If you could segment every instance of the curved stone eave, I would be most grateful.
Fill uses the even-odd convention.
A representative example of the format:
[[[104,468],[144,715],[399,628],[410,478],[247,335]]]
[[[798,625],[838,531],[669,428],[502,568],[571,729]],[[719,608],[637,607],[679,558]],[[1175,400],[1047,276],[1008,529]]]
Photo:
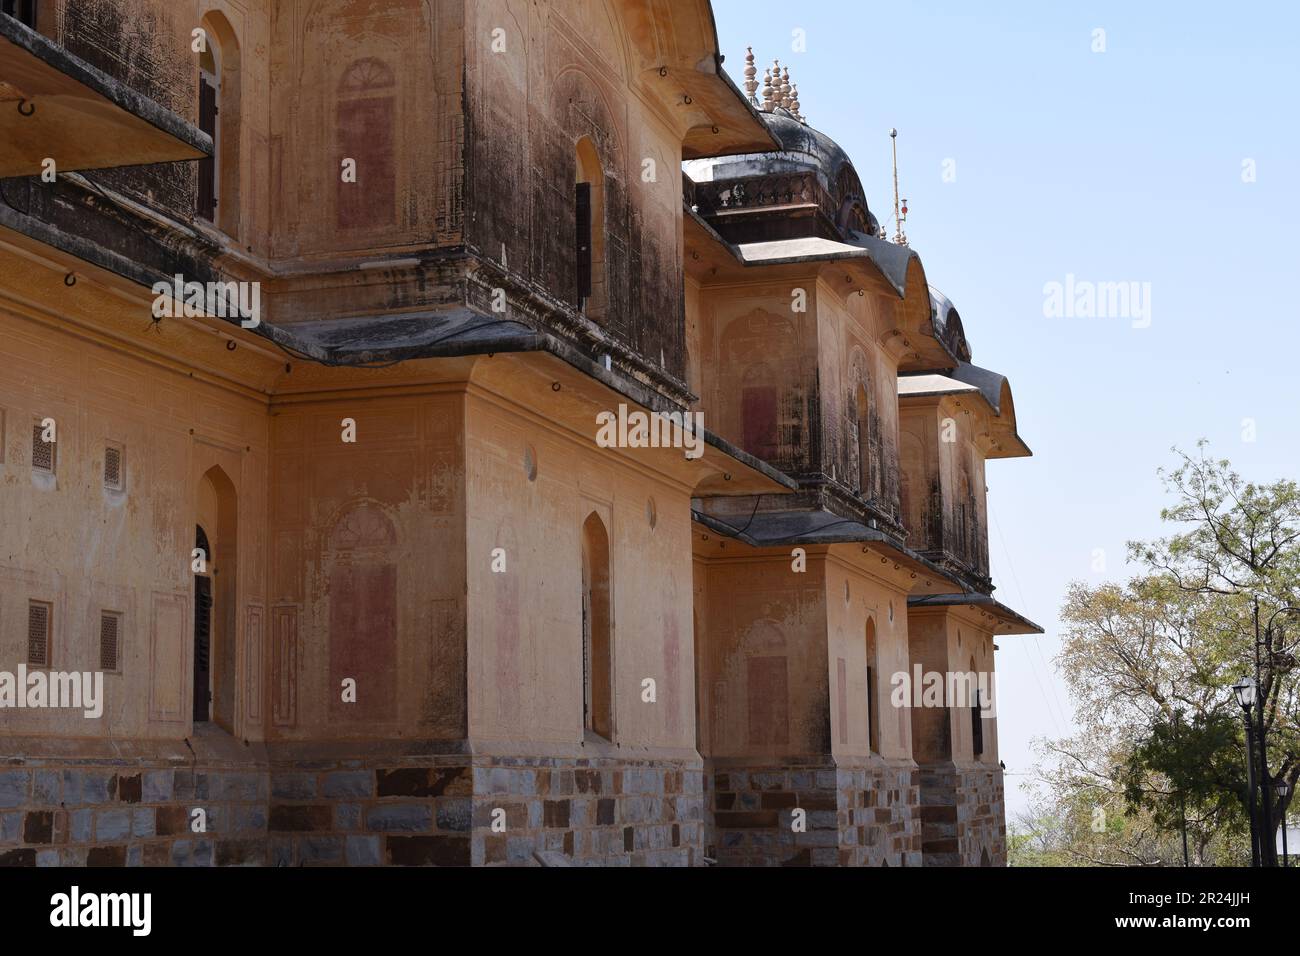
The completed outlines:
[[[631,49],[632,67],[644,92],[668,108],[671,115],[682,116],[683,158],[696,158],[780,148],[758,113],[723,68],[716,24],[710,0],[683,0],[671,9],[655,4],[622,2],[614,4]]]
[[[1010,445],[1014,450],[1004,454],[993,455],[989,457],[1032,457],[1032,451],[1019,435],[1015,415],[1014,402],[1009,381],[1005,375],[965,362],[961,362],[950,373],[951,378],[976,387],[998,419],[999,430],[1005,437],[1004,445]]]

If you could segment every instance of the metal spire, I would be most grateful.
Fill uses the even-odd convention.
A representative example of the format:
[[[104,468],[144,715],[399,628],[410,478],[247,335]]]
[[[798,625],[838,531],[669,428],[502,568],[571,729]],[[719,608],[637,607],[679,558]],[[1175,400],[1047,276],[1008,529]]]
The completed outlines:
[[[896,128],[890,128],[890,134],[893,153],[894,207],[896,230],[893,242],[905,246],[909,243],[902,227],[906,219],[907,208],[905,199],[901,200],[901,207],[899,195],[897,154],[896,140],[897,132]]]

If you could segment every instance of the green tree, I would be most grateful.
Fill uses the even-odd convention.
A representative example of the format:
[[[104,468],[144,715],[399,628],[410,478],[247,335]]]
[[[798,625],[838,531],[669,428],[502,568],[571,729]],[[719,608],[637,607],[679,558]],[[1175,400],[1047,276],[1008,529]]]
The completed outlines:
[[[1230,686],[1246,673],[1257,673],[1268,747],[1267,781],[1287,780],[1291,791],[1285,801],[1267,786],[1274,829],[1280,824],[1300,776],[1300,740],[1295,635],[1300,629],[1300,603],[1300,492],[1291,480],[1259,485],[1243,481],[1226,461],[1207,458],[1203,442],[1198,457],[1178,452],[1179,466],[1161,475],[1174,501],[1161,514],[1178,532],[1152,542],[1129,544],[1129,555],[1144,571],[1125,584],[1070,585],[1062,614],[1066,627],[1057,664],[1069,685],[1083,733],[1076,738],[1041,745],[1045,763],[1038,772],[1039,818],[1048,812],[1065,821],[1056,836],[1082,862],[1107,863],[1126,858],[1147,865],[1182,861],[1181,832],[1186,820],[1190,856],[1194,862],[1223,863],[1248,860],[1244,727]],[[1099,833],[1068,824],[1079,800],[1110,815],[1121,802],[1125,826]],[[1168,852],[1171,836],[1177,834],[1175,859]],[[1274,836],[1264,837],[1266,855],[1271,854]]]

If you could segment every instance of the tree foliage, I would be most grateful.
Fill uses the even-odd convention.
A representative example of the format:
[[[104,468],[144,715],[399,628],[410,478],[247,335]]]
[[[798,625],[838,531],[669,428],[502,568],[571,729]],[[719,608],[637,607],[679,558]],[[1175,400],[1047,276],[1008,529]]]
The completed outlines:
[[[1143,570],[1125,584],[1070,585],[1061,615],[1066,627],[1057,664],[1071,693],[1082,733],[1071,739],[1041,743],[1036,792],[1039,810],[1016,823],[1020,862],[1057,858],[1099,865],[1156,865],[1182,862],[1181,834],[1185,823],[1192,863],[1228,863],[1249,859],[1244,723],[1230,686],[1245,674],[1258,674],[1268,752],[1268,780],[1286,779],[1292,792],[1284,801],[1268,788],[1274,828],[1279,824],[1300,776],[1300,671],[1296,664],[1300,609],[1300,489],[1289,479],[1262,486],[1242,480],[1227,461],[1208,458],[1203,442],[1197,457],[1176,451],[1180,463],[1161,477],[1174,502],[1160,512],[1175,533],[1154,541],[1129,543],[1129,558]],[[1111,822],[1117,812],[1122,822],[1096,827],[1097,811]]]

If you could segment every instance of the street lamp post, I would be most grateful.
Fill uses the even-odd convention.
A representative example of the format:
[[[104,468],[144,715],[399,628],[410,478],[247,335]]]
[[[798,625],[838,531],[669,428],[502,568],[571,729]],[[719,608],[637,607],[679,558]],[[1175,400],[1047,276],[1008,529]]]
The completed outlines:
[[[1253,743],[1253,730],[1251,716],[1251,709],[1255,702],[1256,685],[1252,677],[1246,676],[1232,686],[1233,690],[1242,709],[1246,735],[1246,756],[1248,784],[1247,802],[1249,813],[1252,856],[1252,867],[1260,867],[1260,840],[1256,821]]]
[[[1282,844],[1282,866],[1288,866],[1287,826],[1286,799],[1289,792],[1289,786],[1285,780],[1279,779],[1275,783],[1275,788],[1279,798],[1279,806],[1281,814]]]
[[[1257,744],[1259,751],[1258,781],[1260,790],[1259,822],[1258,833],[1259,853],[1262,867],[1275,863],[1273,848],[1273,828],[1271,818],[1270,782],[1267,757],[1264,713],[1267,702],[1267,687],[1272,685],[1272,676],[1267,684],[1261,684],[1260,655],[1261,634],[1259,616],[1259,602],[1257,597],[1254,602],[1255,654],[1256,716],[1258,724]],[[1272,621],[1271,616],[1263,634],[1269,638],[1270,666],[1272,653],[1269,629]]]
[[[1271,805],[1264,710],[1267,703],[1267,694],[1256,703],[1257,705],[1260,803],[1259,852],[1264,865],[1277,865]],[[1276,609],[1269,615],[1262,630],[1262,638],[1269,656],[1270,687],[1275,681],[1274,666],[1276,659],[1271,637],[1274,620],[1281,614],[1300,612],[1300,608],[1287,605]],[[1255,684],[1260,685],[1260,652],[1261,636],[1259,602],[1258,596],[1254,601],[1255,651]]]

